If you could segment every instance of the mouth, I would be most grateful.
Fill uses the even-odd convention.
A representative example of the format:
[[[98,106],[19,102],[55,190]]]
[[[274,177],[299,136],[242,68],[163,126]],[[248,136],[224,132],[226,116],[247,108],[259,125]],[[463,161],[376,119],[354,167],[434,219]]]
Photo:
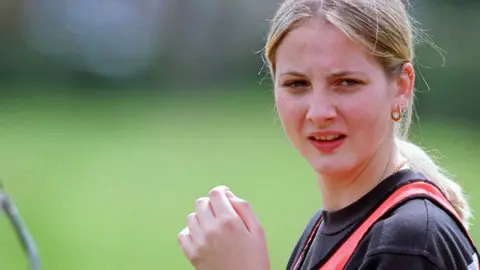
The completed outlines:
[[[308,137],[308,138],[311,143],[316,149],[325,154],[329,154],[332,153],[344,143],[347,136],[343,134],[314,134]]]
[[[332,142],[339,141],[345,138],[346,136],[347,135],[340,134],[337,134],[333,135],[321,135],[323,136],[317,135],[308,137],[308,139],[312,141],[323,142]]]

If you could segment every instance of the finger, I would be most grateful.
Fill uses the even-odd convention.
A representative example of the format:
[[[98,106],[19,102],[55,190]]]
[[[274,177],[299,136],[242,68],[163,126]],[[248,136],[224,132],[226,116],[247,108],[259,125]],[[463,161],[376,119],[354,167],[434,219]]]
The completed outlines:
[[[190,237],[189,229],[187,228],[185,228],[178,234],[177,239],[181,247],[182,251],[189,260],[194,257],[194,247],[191,236]]]
[[[192,213],[187,216],[187,226],[191,236],[193,244],[197,244],[202,242],[203,233],[197,216],[196,213]]]
[[[226,193],[228,197],[231,202],[233,207],[243,221],[249,232],[253,234],[263,233],[263,230],[259,220],[251,208],[248,202],[234,195],[231,191],[227,191]]]
[[[209,226],[208,225],[213,223],[215,219],[215,216],[212,209],[210,205],[210,199],[205,197],[204,197],[197,199],[195,203],[196,215],[199,221],[200,226],[203,230],[204,229]]]
[[[226,194],[227,191],[229,191],[229,188],[225,186],[220,186],[213,189],[209,192],[209,196],[210,200],[215,216],[219,219],[227,218],[236,217],[238,216],[236,212]]]

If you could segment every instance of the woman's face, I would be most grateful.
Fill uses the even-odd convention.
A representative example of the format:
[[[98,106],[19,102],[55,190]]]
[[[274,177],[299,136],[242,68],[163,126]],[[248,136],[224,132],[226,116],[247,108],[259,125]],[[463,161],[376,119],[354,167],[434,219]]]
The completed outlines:
[[[393,142],[393,123],[390,116],[393,109],[398,105],[400,100],[397,89],[399,85],[398,80],[389,80],[376,60],[358,44],[352,41],[342,32],[331,24],[312,19],[299,26],[286,35],[276,52],[275,95],[277,110],[284,129],[291,142],[318,173],[322,175],[332,175],[343,174],[366,163],[381,147]]]

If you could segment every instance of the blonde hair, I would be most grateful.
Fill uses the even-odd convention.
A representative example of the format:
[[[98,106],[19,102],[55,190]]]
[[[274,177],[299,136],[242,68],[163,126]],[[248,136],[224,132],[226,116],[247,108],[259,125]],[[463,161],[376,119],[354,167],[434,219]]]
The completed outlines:
[[[403,63],[414,62],[414,44],[415,38],[421,38],[433,45],[421,31],[413,26],[414,20],[409,16],[406,5],[400,0],[284,0],[273,19],[264,51],[264,56],[268,62],[272,80],[275,76],[275,57],[276,51],[286,34],[303,22],[312,18],[320,17],[344,32],[349,38],[360,43],[371,51],[385,70],[387,76],[394,76],[402,69]],[[470,209],[461,187],[456,182],[452,181],[424,150],[408,140],[408,134],[412,119],[414,95],[413,92],[400,122],[396,127],[395,136],[395,142],[401,154],[408,159],[408,164],[413,170],[421,173],[428,179],[438,186],[453,206],[467,228],[469,219],[471,215]]]

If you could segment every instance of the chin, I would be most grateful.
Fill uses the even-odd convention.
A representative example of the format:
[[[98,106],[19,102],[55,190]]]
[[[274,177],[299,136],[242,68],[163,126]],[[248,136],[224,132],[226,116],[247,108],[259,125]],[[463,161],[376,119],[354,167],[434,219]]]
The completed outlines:
[[[322,156],[318,156],[314,158],[309,158],[308,161],[317,174],[324,175],[342,175],[349,171],[353,169],[355,165],[355,162],[347,157],[335,156],[326,157]]]

